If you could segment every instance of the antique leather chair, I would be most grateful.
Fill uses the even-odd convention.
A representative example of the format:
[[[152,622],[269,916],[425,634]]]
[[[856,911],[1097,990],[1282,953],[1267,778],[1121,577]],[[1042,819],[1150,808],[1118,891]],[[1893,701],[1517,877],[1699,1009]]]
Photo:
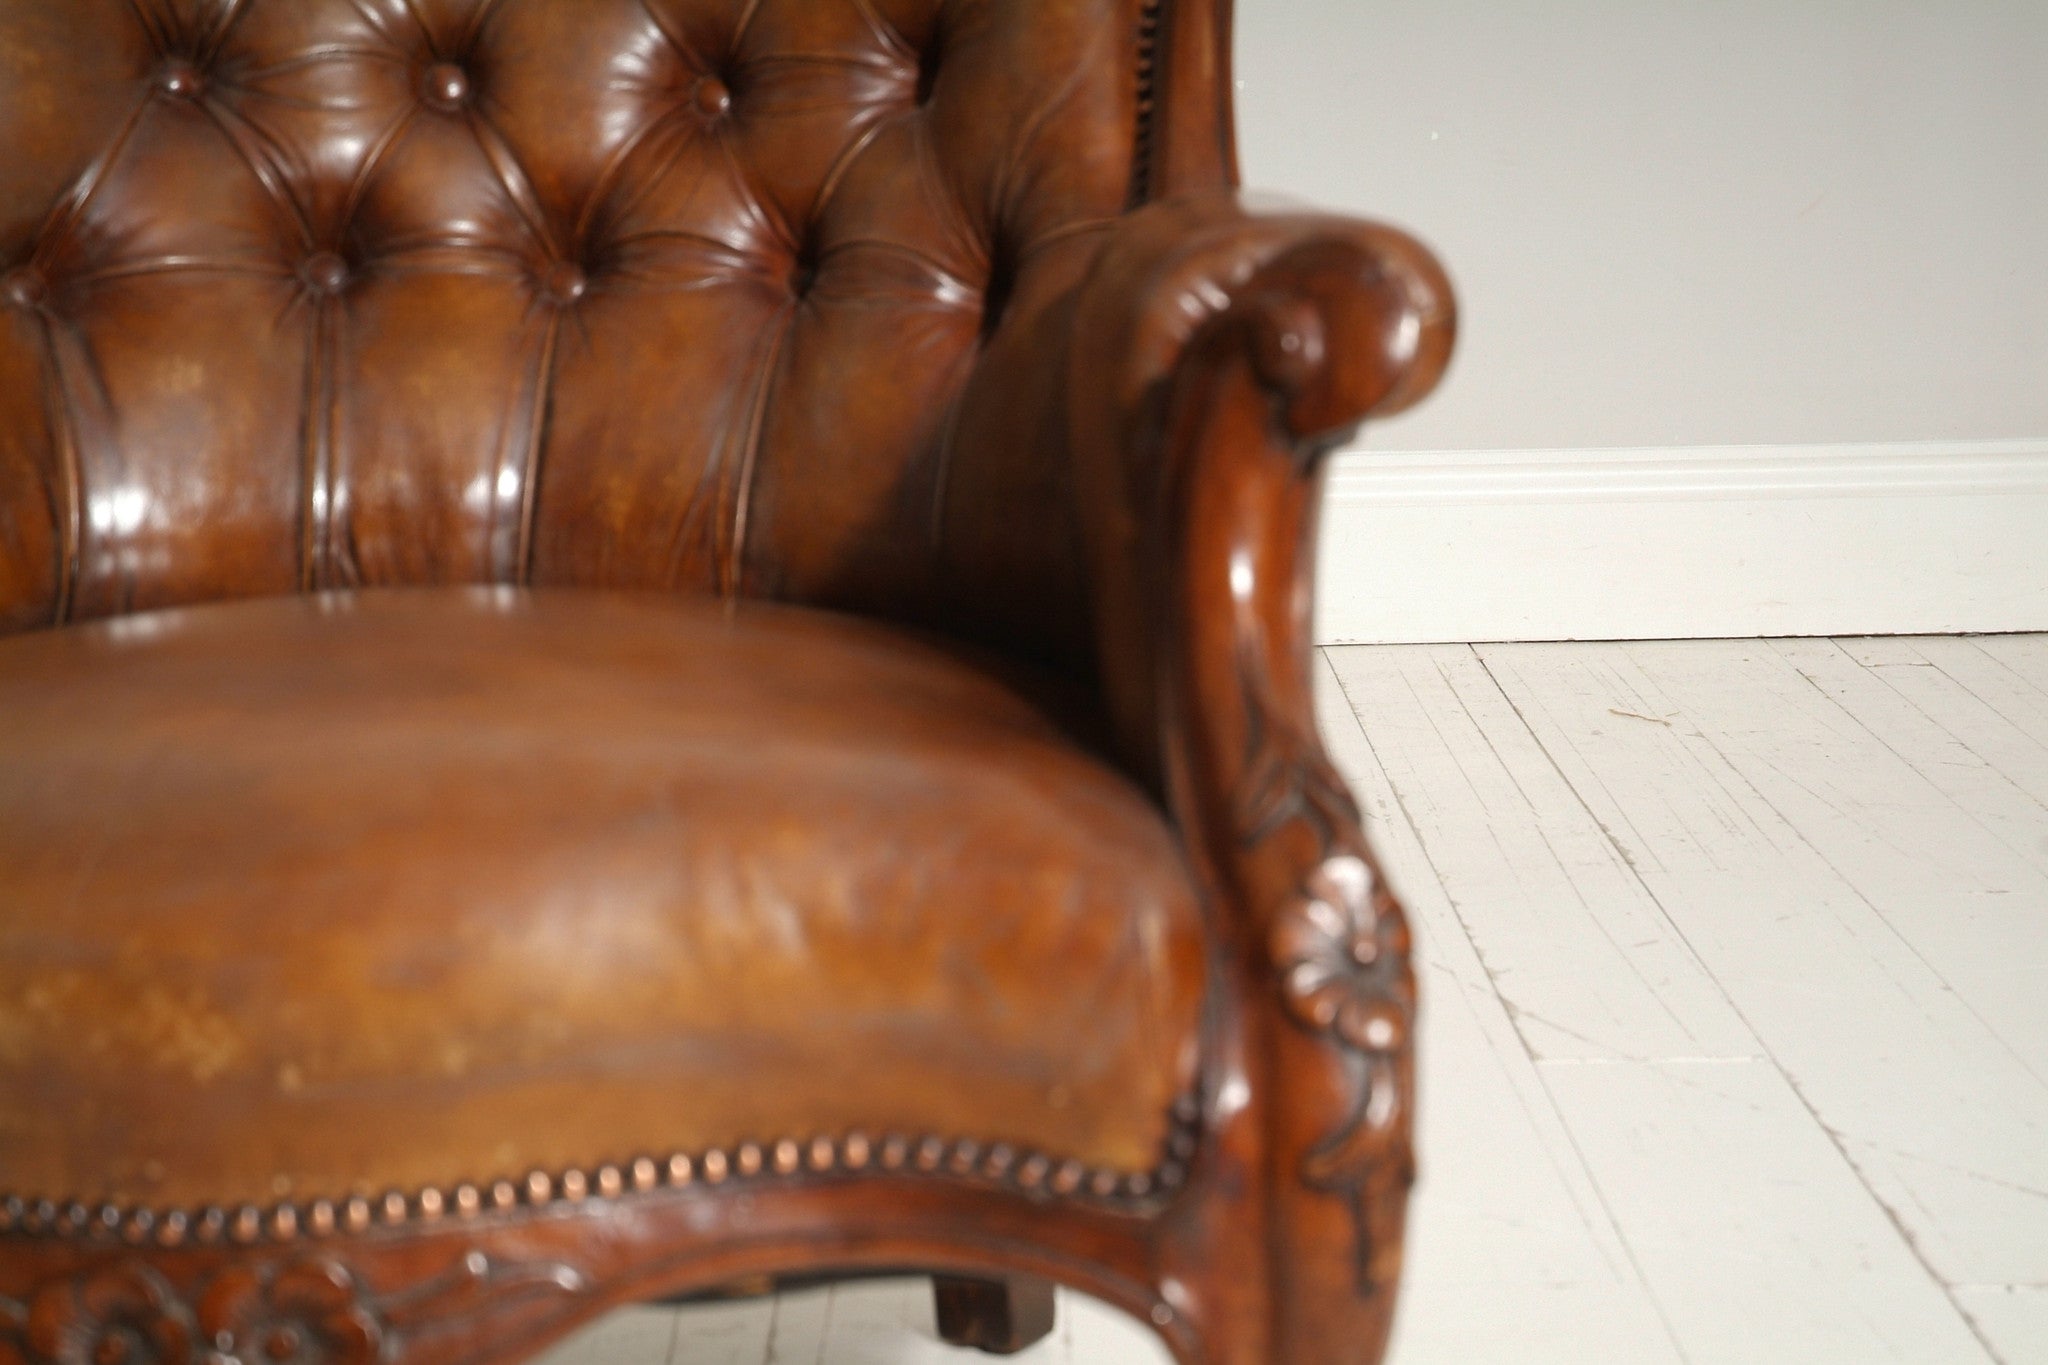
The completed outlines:
[[[1413,990],[1405,931],[1313,728],[1307,679],[1310,546],[1324,452],[1433,387],[1453,341],[1450,288],[1426,251],[1395,231],[1324,216],[1253,213],[1237,201],[1223,0],[0,0],[0,1358],[53,1365],[502,1360],[525,1355],[613,1305],[768,1276],[897,1268],[936,1274],[949,1337],[1004,1350],[1045,1329],[1048,1279],[1079,1286],[1153,1323],[1183,1362],[1360,1362],[1387,1336],[1409,1180]]]

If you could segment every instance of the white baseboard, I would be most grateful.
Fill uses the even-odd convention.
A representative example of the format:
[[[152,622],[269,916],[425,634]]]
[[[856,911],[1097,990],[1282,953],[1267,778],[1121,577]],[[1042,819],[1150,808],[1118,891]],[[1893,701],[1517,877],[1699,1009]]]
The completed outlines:
[[[1663,638],[2048,630],[2048,439],[1979,442],[1579,450],[1360,452],[1340,456],[1331,472],[1322,538],[1318,637],[1323,643]]]

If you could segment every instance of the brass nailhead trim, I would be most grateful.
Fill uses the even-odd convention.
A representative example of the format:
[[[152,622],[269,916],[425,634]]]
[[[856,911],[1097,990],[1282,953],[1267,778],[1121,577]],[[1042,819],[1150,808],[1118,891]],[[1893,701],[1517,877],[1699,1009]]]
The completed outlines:
[[[944,1140],[935,1136],[929,1136],[917,1144],[915,1164],[918,1170],[928,1173],[937,1171],[944,1159],[946,1148]]]
[[[245,1205],[236,1210],[229,1231],[231,1238],[238,1243],[253,1243],[260,1237],[263,1227],[261,1212],[253,1206]]]
[[[1163,0],[1143,0],[1139,10],[1136,68],[1136,120],[1129,200],[1132,207],[1148,202],[1153,196],[1153,165],[1158,79],[1159,41],[1163,17]]]
[[[423,1189],[411,1196],[393,1189],[373,1200],[361,1196],[258,1207],[163,1209],[0,1196],[0,1235],[108,1238],[177,1248],[190,1240],[205,1245],[322,1238],[341,1232],[361,1234],[376,1224],[393,1227],[512,1211],[521,1204],[536,1208],[696,1185],[856,1174],[869,1170],[968,1180],[1010,1188],[1030,1195],[1081,1198],[1113,1205],[1136,1206],[1183,1185],[1198,1144],[1199,1105],[1187,1099],[1175,1106],[1162,1160],[1150,1171],[1122,1174],[1000,1143],[985,1144],[975,1139],[889,1133],[877,1140],[863,1133],[746,1143],[696,1154],[674,1153],[662,1161],[643,1155],[629,1162],[553,1172],[535,1169],[517,1183],[506,1179]]]

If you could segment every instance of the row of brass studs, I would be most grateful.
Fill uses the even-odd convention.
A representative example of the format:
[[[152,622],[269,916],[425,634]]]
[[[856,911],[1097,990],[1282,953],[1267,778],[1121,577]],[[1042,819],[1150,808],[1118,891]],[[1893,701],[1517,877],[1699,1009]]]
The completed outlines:
[[[1193,1105],[1177,1105],[1165,1157],[1152,1171],[1122,1174],[997,1143],[892,1135],[877,1140],[858,1134],[713,1149],[698,1156],[680,1154],[555,1173],[536,1170],[522,1179],[425,1188],[410,1196],[396,1189],[381,1196],[188,1211],[6,1197],[0,1200],[0,1234],[108,1237],[163,1246],[280,1241],[479,1216],[657,1191],[720,1186],[732,1181],[871,1173],[912,1174],[984,1181],[1035,1195],[1082,1199],[1120,1206],[1142,1206],[1182,1186],[1197,1145]]]
[[[1133,206],[1147,202],[1151,196],[1152,159],[1157,91],[1157,65],[1159,57],[1159,40],[1163,11],[1163,0],[1144,0],[1140,7],[1137,52],[1136,122],[1130,201]]]

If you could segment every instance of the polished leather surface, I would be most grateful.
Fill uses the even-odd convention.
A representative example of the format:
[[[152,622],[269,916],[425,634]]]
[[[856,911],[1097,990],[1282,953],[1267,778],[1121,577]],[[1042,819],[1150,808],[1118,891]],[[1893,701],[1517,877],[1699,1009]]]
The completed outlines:
[[[1153,1165],[1196,1059],[1205,939],[1178,840],[1134,786],[1079,750],[1014,690],[954,655],[887,630],[801,609],[629,594],[443,589],[332,594],[182,609],[0,640],[0,1170],[10,1193],[169,1204],[248,1203],[413,1189],[785,1137],[902,1131],[1002,1141],[1124,1171]]]
[[[335,586],[481,582],[681,588],[794,599],[964,628],[1043,658],[1072,652],[1088,633],[1067,462],[1000,385],[980,382],[982,358],[1016,350],[1079,275],[1132,189],[1142,22],[1133,0],[0,0],[0,630],[217,598]]]
[[[1361,1365],[1388,1340],[1412,1160],[1414,985],[1406,926],[1312,724],[1308,607],[1323,456],[1436,382],[1456,324],[1442,271],[1400,233],[1330,218],[1249,214],[1235,199],[1228,0],[0,0],[0,636],[0,741],[0,1358],[269,1357],[505,1365],[613,1305],[768,1274],[924,1267],[956,1274],[1055,1276],[1156,1326],[1186,1365]],[[766,598],[890,620],[940,647]],[[930,1132],[878,1147],[849,1129]]]

